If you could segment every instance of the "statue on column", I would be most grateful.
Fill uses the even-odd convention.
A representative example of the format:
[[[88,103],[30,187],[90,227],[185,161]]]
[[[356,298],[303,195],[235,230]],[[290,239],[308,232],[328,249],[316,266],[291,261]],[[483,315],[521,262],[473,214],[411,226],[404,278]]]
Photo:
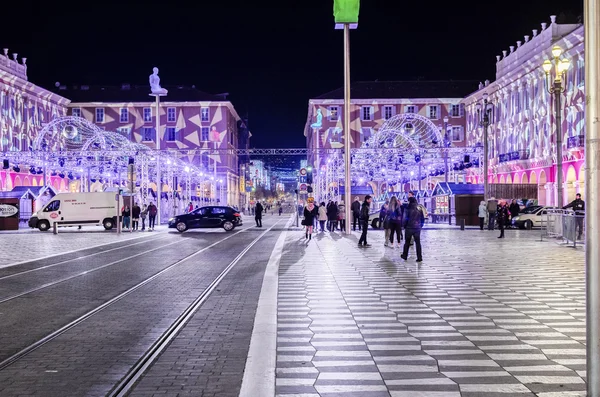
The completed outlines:
[[[160,86],[160,79],[158,75],[159,68],[155,67],[153,68],[153,72],[154,73],[149,76],[149,81],[151,89],[152,94],[161,95],[165,95],[169,92],[168,91]]]
[[[323,119],[322,110],[318,108],[316,118],[316,122],[312,124],[311,123],[311,128],[318,129],[320,129],[322,126],[322,117]]]

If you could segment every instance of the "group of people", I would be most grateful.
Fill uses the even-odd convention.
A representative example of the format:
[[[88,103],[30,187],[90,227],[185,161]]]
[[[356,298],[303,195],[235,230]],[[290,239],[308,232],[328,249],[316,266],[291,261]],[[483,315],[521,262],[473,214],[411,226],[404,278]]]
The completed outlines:
[[[122,229],[130,229],[133,231],[139,231],[139,221],[141,218],[142,224],[141,231],[146,230],[146,217],[149,221],[148,226],[148,231],[154,231],[156,218],[158,211],[158,209],[152,201],[148,206],[144,205],[142,209],[137,202],[130,208],[127,204],[121,209],[122,225]]]
[[[478,210],[478,213],[480,230],[484,230],[485,219],[488,218],[488,230],[494,231],[497,222],[501,235],[497,238],[504,238],[504,230],[511,227],[511,219],[517,217],[521,209],[515,198],[510,202],[510,206],[506,200],[497,200],[493,197],[486,202],[481,200]]]
[[[408,203],[400,203],[396,197],[392,197],[389,202],[384,203],[379,214],[379,220],[385,231],[385,235],[384,246],[394,248],[394,247],[401,248],[401,240],[404,239],[403,251],[401,255],[402,259],[407,260],[410,247],[414,241],[417,257],[416,262],[422,262],[421,231],[424,225],[426,214],[425,209],[419,204],[414,196],[413,192],[409,192]],[[396,238],[396,244],[394,244],[394,235]]]
[[[425,219],[425,210],[418,203],[412,192],[410,191],[408,203],[402,204],[394,196],[390,201],[385,203],[380,212],[380,220],[385,230],[385,247],[394,247],[394,234],[396,237],[397,245],[400,249],[400,242],[405,236],[405,242],[401,258],[407,260],[410,247],[413,240],[416,247],[417,262],[423,261],[420,235]],[[303,214],[304,218],[302,224],[305,228],[305,239],[311,240],[315,222],[319,222],[322,233],[325,229],[325,223],[328,222],[327,230],[331,232],[336,231],[339,221],[341,230],[345,229],[344,203],[330,202],[326,205],[323,201],[320,206],[315,205],[314,198],[308,198]],[[351,210],[353,218],[353,230],[356,230],[357,224],[361,235],[358,241],[358,246],[362,248],[372,247],[367,240],[372,199],[371,195],[366,195],[362,204],[357,196],[351,206]],[[403,236],[403,229],[406,234]]]

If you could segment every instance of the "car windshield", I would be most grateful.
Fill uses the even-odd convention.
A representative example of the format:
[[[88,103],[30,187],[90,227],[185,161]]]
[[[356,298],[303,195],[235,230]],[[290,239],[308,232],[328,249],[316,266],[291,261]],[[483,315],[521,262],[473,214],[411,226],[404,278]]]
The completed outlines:
[[[531,206],[533,207],[528,207],[522,210],[521,213],[526,214],[534,214],[539,211],[542,207],[540,206]]]

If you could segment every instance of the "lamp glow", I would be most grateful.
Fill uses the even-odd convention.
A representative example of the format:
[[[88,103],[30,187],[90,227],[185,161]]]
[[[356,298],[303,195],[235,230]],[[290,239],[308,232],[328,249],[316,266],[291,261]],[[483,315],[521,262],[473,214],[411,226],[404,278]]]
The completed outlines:
[[[558,65],[558,69],[559,73],[563,73],[567,71],[569,69],[570,65],[570,60],[566,59],[563,59]]]
[[[558,46],[554,46],[552,49],[552,55],[556,58],[560,57],[562,54],[562,48]]]
[[[542,67],[545,73],[547,74],[551,71],[553,66],[550,60],[545,60],[542,66]]]

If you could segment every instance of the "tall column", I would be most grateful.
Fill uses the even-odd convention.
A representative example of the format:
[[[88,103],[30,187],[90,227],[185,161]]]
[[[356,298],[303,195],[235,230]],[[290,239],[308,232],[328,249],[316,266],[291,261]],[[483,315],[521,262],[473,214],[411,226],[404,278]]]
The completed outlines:
[[[585,222],[586,230],[586,303],[587,318],[586,322],[587,330],[586,334],[587,364],[587,397],[600,397],[600,248],[600,196],[600,102],[598,97],[600,90],[600,0],[584,0],[585,49],[586,119],[585,155],[586,159],[585,182],[586,218]]]
[[[155,94],[156,100],[155,104],[156,110],[155,134],[156,138],[156,148],[157,152],[156,157],[156,168],[157,182],[156,180],[157,188],[157,212],[156,223],[160,226],[161,218],[161,212],[162,190],[161,174],[160,151],[161,142],[160,127],[160,95]]]
[[[350,25],[346,22],[344,25],[344,142],[345,186],[344,198],[345,210],[346,228],[345,233],[350,235],[351,204],[351,152],[350,154],[351,146],[351,137],[350,126],[351,108],[350,93],[351,89],[350,80]]]

